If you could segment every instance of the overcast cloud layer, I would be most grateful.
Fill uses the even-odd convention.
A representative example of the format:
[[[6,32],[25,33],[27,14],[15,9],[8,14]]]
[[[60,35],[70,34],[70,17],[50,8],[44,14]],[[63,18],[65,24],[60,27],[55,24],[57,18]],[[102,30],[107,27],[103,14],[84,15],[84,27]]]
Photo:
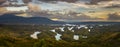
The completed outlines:
[[[22,0],[28,4],[33,4],[40,7],[41,10],[45,10],[56,11],[64,11],[68,12],[71,11],[79,13],[83,13],[78,16],[70,15],[72,16],[45,16],[49,18],[54,18],[58,19],[62,21],[66,20],[66,21],[70,20],[71,22],[71,20],[75,21],[73,20],[78,21],[89,21],[87,20],[94,21],[120,21],[120,14],[119,16],[120,10],[120,0]],[[1,0],[0,3],[1,1],[0,5],[1,3],[3,6],[4,2],[3,4],[4,1]],[[111,13],[115,15],[110,15]]]

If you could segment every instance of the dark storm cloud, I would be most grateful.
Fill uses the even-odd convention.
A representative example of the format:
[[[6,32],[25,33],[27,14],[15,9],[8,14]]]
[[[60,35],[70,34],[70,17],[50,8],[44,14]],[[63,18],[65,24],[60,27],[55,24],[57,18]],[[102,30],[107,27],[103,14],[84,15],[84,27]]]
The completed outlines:
[[[43,1],[47,2],[52,1],[60,1],[71,2],[83,1],[88,1],[92,4],[94,4],[101,1],[113,1],[111,0],[40,0],[38,1]]]
[[[32,1],[33,0],[23,0],[24,3],[28,3]]]
[[[105,1],[113,1],[111,0],[90,0],[90,3],[88,4],[97,4],[98,2]]]
[[[120,15],[116,14],[118,13],[112,13],[114,14],[109,14],[108,16],[108,20],[120,20]]]
[[[106,1],[113,1],[111,0],[90,0],[91,2],[95,2]]]
[[[41,1],[47,2],[54,1],[59,1],[70,2],[75,2],[79,0],[38,0]]]
[[[120,8],[120,4],[116,4],[114,5],[103,7],[106,8]]]
[[[5,0],[0,0],[0,5],[1,5],[5,2],[7,1]]]

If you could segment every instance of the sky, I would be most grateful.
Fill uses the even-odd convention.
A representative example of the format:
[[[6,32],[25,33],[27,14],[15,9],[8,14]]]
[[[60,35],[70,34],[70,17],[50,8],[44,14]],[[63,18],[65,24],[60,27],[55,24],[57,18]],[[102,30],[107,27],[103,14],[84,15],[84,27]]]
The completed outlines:
[[[120,0],[105,1],[105,0],[100,1],[96,2],[95,0],[96,3],[95,4],[90,2],[95,2],[91,0],[77,0],[73,2],[67,1],[58,1],[54,3],[49,1],[50,2],[42,2],[38,3],[42,10],[48,10],[46,9],[53,11],[57,10],[58,11],[62,11],[60,10],[67,11],[72,11],[80,13],[82,13],[82,15],[85,14],[83,15],[85,16],[81,16],[80,14],[80,16],[76,16],[72,15],[73,16],[68,16],[68,18],[60,18],[56,19],[58,18],[56,17],[52,19],[58,20],[58,19],[62,21],[66,20],[67,21],[120,21],[120,17],[120,16],[118,16],[120,12],[120,2],[119,4]],[[109,14],[113,13],[117,14],[116,18],[117,17],[119,17],[119,20],[118,18],[117,20],[114,15],[113,19],[108,19],[112,17],[109,16]],[[63,15],[62,17],[64,17]],[[72,17],[74,18],[71,18]]]
[[[35,4],[40,7],[40,10],[44,10],[57,11],[65,11],[67,12],[72,11],[80,14],[75,15],[65,16],[57,16],[59,15],[51,16],[47,16],[47,18],[49,18],[53,20],[64,21],[119,21],[120,23],[120,2],[119,4],[120,0],[38,0],[40,1],[36,0],[32,0],[32,2],[27,3],[30,4]],[[111,16],[110,14],[115,14]],[[22,4],[21,0],[17,0],[20,1]]]

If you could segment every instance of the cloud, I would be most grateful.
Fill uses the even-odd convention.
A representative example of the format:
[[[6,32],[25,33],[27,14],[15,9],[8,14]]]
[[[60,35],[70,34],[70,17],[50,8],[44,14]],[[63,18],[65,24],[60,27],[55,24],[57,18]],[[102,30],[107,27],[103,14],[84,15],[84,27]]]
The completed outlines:
[[[63,22],[64,20],[69,21],[96,21],[105,20],[101,18],[94,18],[84,14],[78,14],[80,15],[76,15],[72,16],[74,15],[68,16],[61,16],[61,17],[57,16],[56,19],[58,17],[58,19],[64,19]]]
[[[0,0],[0,5],[1,5],[7,1],[5,0]]]
[[[103,20],[102,18],[94,18],[84,14],[79,15],[81,16],[75,16],[74,18],[75,20],[86,21],[92,21]]]
[[[91,0],[94,2],[97,2],[97,4],[87,4],[89,3],[84,1],[84,2],[79,1],[74,3],[70,3],[72,4],[79,7],[88,8],[102,8],[111,6],[116,7],[120,6],[120,2],[119,4],[120,0],[111,0],[113,1],[109,0],[97,0],[99,1],[95,0]]]
[[[77,0],[38,0],[41,1],[46,2],[57,1],[67,2],[71,2],[69,3],[74,2],[79,1]]]
[[[23,0],[24,3],[28,3],[32,1],[33,0]]]
[[[36,4],[32,3],[28,3],[29,11],[35,12],[39,12],[40,10],[40,6]]]
[[[111,0],[90,0],[90,3],[88,4],[98,4],[98,2],[105,1],[113,1]]]
[[[116,11],[117,10],[118,12],[118,9],[113,9],[115,8],[111,9],[106,9],[108,8],[104,9],[103,8],[110,6],[112,5],[110,4],[116,4],[114,5],[120,4],[118,2],[120,1],[102,1],[97,3],[99,4],[93,5],[86,4],[86,2],[80,2],[80,1],[72,3],[67,2],[63,2],[59,1],[60,2],[52,3],[42,2],[38,5],[40,6],[42,10],[49,10],[62,11],[66,11],[66,12],[70,10],[71,12],[71,10],[77,12],[75,11],[79,11],[85,14],[83,15],[77,16],[73,15],[69,17],[70,16],[61,16],[63,15],[59,16],[55,16],[51,15],[53,16],[48,16],[48,19],[50,17],[51,18],[55,18],[55,20],[58,19],[56,20],[60,19],[58,20],[62,19],[67,20],[65,21],[70,20],[71,21],[72,20],[87,21],[109,21],[110,19],[114,19],[112,17],[107,19],[107,13],[112,12],[114,11],[112,10]],[[89,14],[85,12],[89,11],[87,12],[92,11],[96,11],[94,13],[90,13],[90,15],[87,15]],[[120,19],[120,18],[116,18],[119,19]],[[104,12],[105,11],[107,12]],[[98,12],[100,13],[97,13]]]
[[[98,4],[94,4],[90,5],[85,3],[90,1],[84,1],[80,0],[80,1],[69,3],[70,2],[65,2],[59,1],[55,3],[50,3],[52,2],[46,3],[42,2],[43,4],[46,4],[52,6],[53,4],[53,9],[56,5],[56,7],[60,7],[63,8],[61,7],[65,8],[64,7],[68,9],[70,6],[72,10],[73,6],[75,8],[88,8],[86,9],[93,8],[103,8],[108,7],[114,5],[115,6],[120,4],[120,2],[119,4],[120,0],[114,1],[116,0],[110,1],[103,1],[96,3]],[[41,5],[41,4],[40,3],[40,5]],[[45,6],[46,5],[44,5],[44,6]]]
[[[120,20],[120,15],[118,13],[114,13],[112,14],[108,14],[108,20]]]
[[[39,5],[40,6],[42,10],[53,10],[51,11],[59,10],[60,11],[65,10],[69,11],[70,10],[74,10],[79,7],[75,6],[71,3],[66,2],[62,2],[50,3],[41,2]]]
[[[117,15],[113,16],[115,15],[110,16],[112,15],[108,15],[108,19],[106,18],[107,14],[107,13],[111,12],[115,12],[120,10],[115,8],[120,8],[120,2],[119,4],[120,0],[111,0],[113,1],[109,0],[38,0],[40,1],[35,0],[39,3],[34,4],[33,2],[33,5],[31,2],[33,0],[23,0],[25,3],[28,3],[28,5],[30,7],[31,7],[32,10],[39,10],[39,6],[41,11],[43,10],[58,11],[62,12],[62,13],[71,11],[84,13],[84,15],[76,16],[72,15],[71,17],[65,16],[45,16],[49,18],[49,17],[56,18],[61,19],[76,20],[94,20],[92,21],[97,20],[95,21],[100,20],[120,20],[120,16],[115,16]],[[1,0],[0,0],[0,4],[5,2]],[[92,11],[93,12],[94,10],[94,13],[88,13],[86,12],[91,12]],[[102,17],[106,17],[104,19],[100,18]],[[31,4],[30,4],[27,2],[30,2]],[[88,4],[90,3],[92,3],[94,4]],[[95,4],[93,3],[97,3],[98,4]],[[113,9],[108,9],[111,8]],[[53,19],[55,20],[57,19]],[[107,12],[104,12],[105,11]]]
[[[80,7],[89,8],[99,8],[110,7],[111,6],[116,7],[120,6],[120,2],[119,4],[120,0],[107,1],[104,0],[100,2],[97,2],[97,4],[93,4],[89,5],[91,4],[86,4],[85,2],[83,3],[79,2],[81,3],[72,3],[75,5]]]
[[[120,4],[116,4],[114,5],[103,7],[106,8],[120,8]]]

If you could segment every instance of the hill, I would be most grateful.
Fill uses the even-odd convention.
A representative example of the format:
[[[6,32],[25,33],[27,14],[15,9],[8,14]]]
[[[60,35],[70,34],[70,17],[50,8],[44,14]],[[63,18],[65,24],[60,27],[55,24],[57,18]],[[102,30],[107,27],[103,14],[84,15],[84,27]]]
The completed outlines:
[[[63,24],[65,22],[53,21],[47,18],[43,17],[31,17],[27,18],[13,15],[14,14],[3,14],[5,15],[1,15],[0,18],[0,23],[3,24],[1,23],[14,24]]]

